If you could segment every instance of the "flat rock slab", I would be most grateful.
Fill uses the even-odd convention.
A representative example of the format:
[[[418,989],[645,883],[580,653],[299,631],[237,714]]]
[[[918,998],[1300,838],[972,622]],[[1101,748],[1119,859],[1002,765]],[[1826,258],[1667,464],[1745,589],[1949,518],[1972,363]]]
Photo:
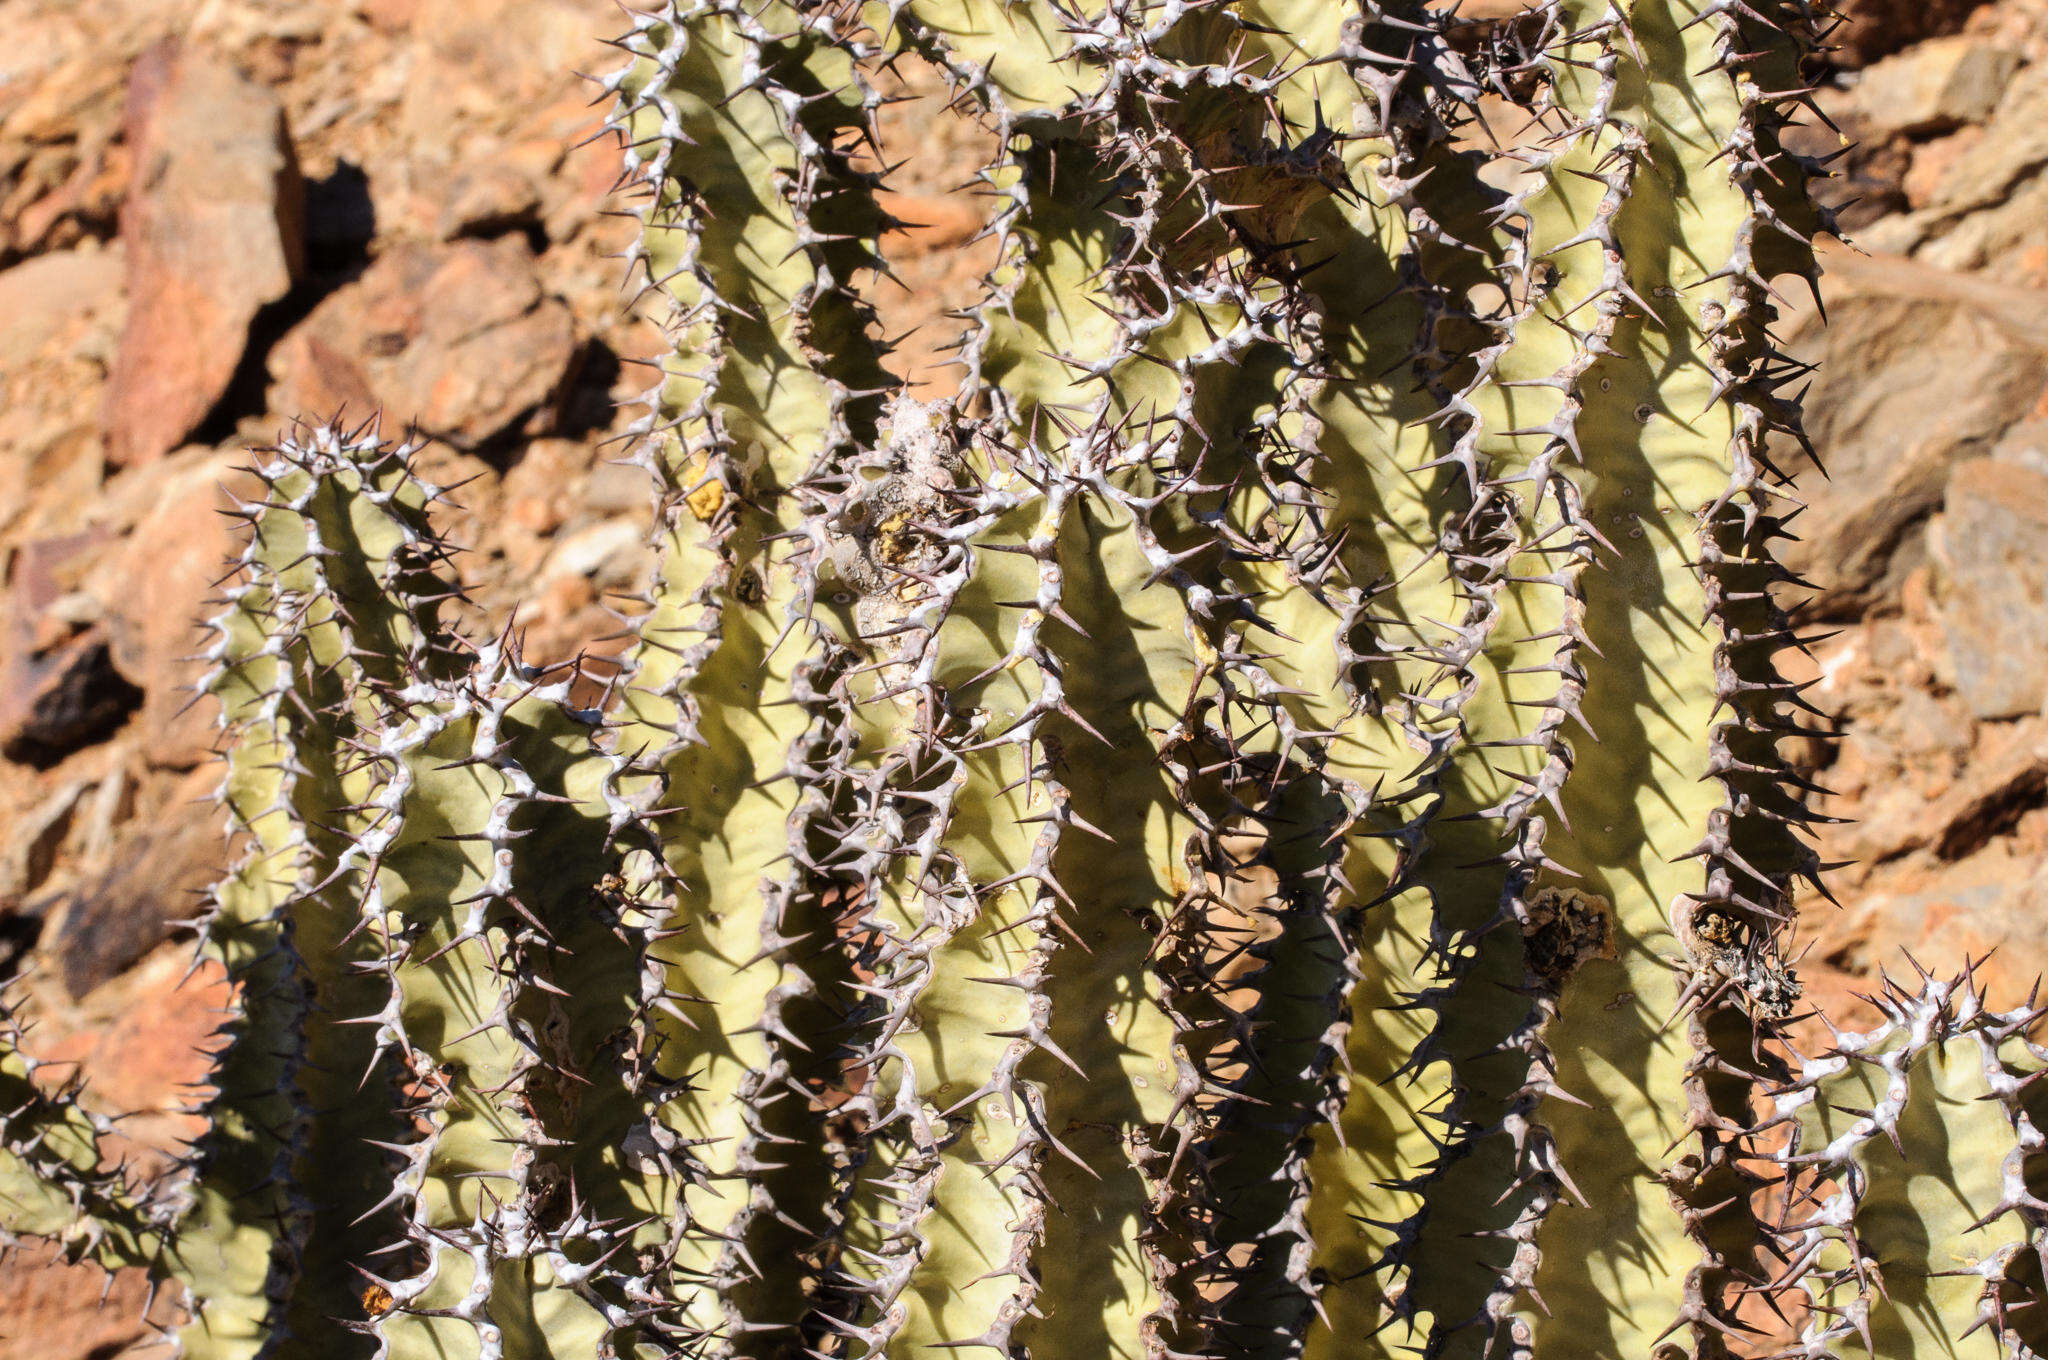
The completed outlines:
[[[574,323],[567,304],[543,291],[529,244],[517,234],[486,241],[469,239],[446,244],[403,243],[380,255],[359,279],[328,296],[277,347],[271,358],[273,409],[317,420],[331,417],[344,407],[358,417],[382,411],[388,428],[413,425],[460,448],[473,448],[508,430],[526,414],[554,400],[578,355]]]
[[[1931,530],[1929,546],[1935,569],[1935,598],[1954,667],[1956,691],[1977,719],[2001,719],[2039,713],[2048,699],[2048,473],[1987,457],[1961,464],[1949,479],[1946,508]]]
[[[2006,86],[2022,63],[2021,53],[1986,39],[1957,35],[1931,39],[1868,67],[1856,88],[1856,101],[1875,129],[1884,134],[1928,135],[1988,120],[1995,112]]]
[[[114,668],[145,695],[137,720],[136,740],[142,757],[151,767],[187,769],[211,757],[219,708],[210,700],[195,702],[192,687],[205,665],[197,660],[214,638],[201,622],[219,611],[210,601],[233,556],[239,552],[238,523],[221,512],[229,503],[223,484],[250,496],[256,489],[234,475],[248,459],[243,452],[191,450],[139,475],[148,478],[143,510],[128,536],[102,553],[86,586],[101,604]]]
[[[97,742],[123,724],[142,697],[114,668],[106,632],[97,617],[99,610],[79,585],[106,539],[103,530],[76,535],[24,544],[13,555],[4,596],[0,596],[0,758],[42,768],[54,764],[81,747]]]
[[[5,693],[0,698],[0,756],[42,768],[55,763],[71,752],[101,739],[123,724],[141,700],[141,693],[125,681],[114,668],[104,631],[94,627],[39,654],[10,659],[5,668]]]
[[[1829,324],[1823,329],[1809,310],[1788,330],[1794,356],[1821,363],[1804,403],[1807,426],[1829,475],[1801,474],[1798,493],[1809,507],[1791,524],[1800,541],[1786,545],[1784,560],[1820,588],[1805,606],[1815,617],[1846,618],[1895,600],[1904,577],[1925,560],[1924,529],[1942,505],[1953,468],[1991,453],[2007,430],[2022,421],[2048,386],[2048,292],[2015,288],[1896,257],[1863,256],[1837,250],[1825,254]]]
[[[104,412],[107,458],[119,467],[160,459],[198,428],[226,391],[244,355],[252,322],[263,307],[284,298],[303,271],[304,187],[281,107],[273,95],[214,56],[168,42],[153,47],[137,63],[130,82],[126,120],[134,167],[130,193],[120,218],[127,255],[128,317],[113,364]]]

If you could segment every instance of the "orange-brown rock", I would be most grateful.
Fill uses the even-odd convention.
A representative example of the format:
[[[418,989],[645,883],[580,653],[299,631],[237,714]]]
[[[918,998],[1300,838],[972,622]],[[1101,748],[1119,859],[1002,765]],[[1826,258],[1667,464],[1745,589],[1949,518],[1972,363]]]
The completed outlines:
[[[32,1243],[0,1263],[0,1298],[5,1298],[5,1325],[0,1327],[0,1360],[51,1360],[52,1356],[73,1356],[95,1360],[142,1360],[153,1334],[143,1312],[151,1290],[143,1270],[123,1271],[112,1280],[94,1264],[65,1265],[59,1247]],[[171,1321],[175,1303],[169,1291],[159,1291],[153,1314],[159,1322]]]
[[[1834,37],[1838,59],[1846,66],[1861,67],[1924,40],[1960,31],[1986,0],[1847,0],[1838,7],[1848,21]]]
[[[2048,472],[1986,457],[1961,464],[1949,478],[1945,510],[1929,534],[1938,608],[1946,634],[1956,690],[1978,719],[2014,718],[2040,713],[2048,699],[2048,517]]]
[[[0,261],[70,247],[85,239],[106,235],[115,220],[127,179],[127,147],[121,137],[124,66],[98,51],[48,52],[49,65],[39,67],[33,46],[24,60],[9,59],[9,78],[0,84]]]
[[[2022,420],[2048,381],[2048,295],[1895,258],[1831,251],[1827,256],[1828,327],[1810,312],[1787,329],[1795,355],[1821,364],[1806,401],[1806,420],[1830,476],[1804,476],[1799,491],[1810,506],[1794,526],[1802,541],[1787,546],[1785,559],[1823,588],[1809,608],[1828,617],[1844,617],[1896,596],[1905,574],[1925,559],[1924,527],[1943,502],[1952,469],[1969,458],[1987,455],[2007,428]]]
[[[303,184],[280,106],[273,95],[206,51],[169,42],[154,47],[138,61],[131,77],[125,132],[134,155],[130,192],[121,214],[121,235],[127,249],[128,316],[112,371],[104,414],[108,459],[119,466],[160,459],[198,427],[226,391],[246,350],[251,325],[262,308],[287,296],[303,267]]]
[[[1967,35],[1957,34],[1933,39],[1879,61],[1864,71],[1856,88],[1856,101],[1877,132],[1884,134],[1928,135],[1987,120],[1996,109],[2006,86],[2021,63],[2020,55],[2008,47]]]
[[[137,819],[120,855],[109,859],[103,871],[84,877],[47,907],[37,952],[71,994],[82,996],[109,982],[166,941],[175,922],[190,920],[199,913],[205,890],[220,877],[226,852],[218,832],[222,819],[208,799],[166,798],[167,788],[151,790],[158,805]]]
[[[437,233],[443,240],[469,236],[487,236],[537,223],[541,205],[540,193],[531,176],[516,165],[502,160],[492,160],[461,171],[450,183],[437,220]]]
[[[122,249],[91,242],[72,250],[40,255],[0,272],[0,451],[0,522],[17,540],[63,534],[77,525],[77,510],[97,496],[101,480],[100,395],[123,316]]]
[[[464,240],[443,246],[406,242],[380,255],[360,279],[329,295],[281,342],[272,356],[273,408],[324,417],[343,407],[364,415],[381,409],[391,427],[410,424],[463,448],[483,444],[553,400],[577,356],[572,317],[565,303],[543,290],[527,240],[515,234],[488,241]]]
[[[51,765],[75,749],[102,738],[123,722],[138,703],[139,693],[113,668],[104,631],[94,625],[40,649],[11,656],[0,680],[0,756],[38,766]]]
[[[98,605],[80,586],[93,555],[105,541],[105,532],[90,532],[26,544],[16,551],[6,584],[4,625],[0,631],[0,757],[41,767],[53,764],[76,749],[100,739],[124,722],[141,696],[113,667]]]
[[[123,979],[122,986],[75,999],[45,996],[35,1035],[39,1056],[60,1063],[76,1062],[96,1108],[133,1115],[120,1121],[115,1152],[147,1173],[163,1169],[182,1144],[202,1131],[199,1119],[183,1111],[200,1095],[222,1009],[229,1000],[229,987],[212,967],[188,975],[189,951],[180,944],[161,949]],[[111,1279],[95,1265],[65,1266],[58,1251],[29,1245],[0,1259],[0,1360],[106,1360],[164,1356],[162,1348],[150,1348],[154,1328],[177,1321],[175,1291],[158,1291],[145,1319],[150,1290],[144,1271],[124,1270]],[[53,1075],[69,1075],[69,1067],[52,1067]]]
[[[136,733],[142,757],[151,765],[184,770],[209,757],[216,714],[209,702],[193,703],[190,687],[201,667],[192,659],[208,639],[199,623],[210,610],[206,603],[236,546],[233,521],[221,512],[230,504],[221,486],[246,459],[238,452],[196,448],[180,452],[153,477],[133,531],[117,545],[109,547],[90,585],[105,612],[113,665],[144,694]]]

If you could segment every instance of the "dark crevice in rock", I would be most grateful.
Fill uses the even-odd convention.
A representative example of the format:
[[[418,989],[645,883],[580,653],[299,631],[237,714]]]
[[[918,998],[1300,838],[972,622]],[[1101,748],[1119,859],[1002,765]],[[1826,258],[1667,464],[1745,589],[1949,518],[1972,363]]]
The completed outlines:
[[[1985,793],[1950,821],[1935,844],[1935,853],[1941,860],[1953,861],[1971,855],[1995,839],[2012,831],[2027,813],[2048,804],[2048,763],[2027,765],[2012,779]]]
[[[19,715],[12,717],[0,751],[7,759],[47,770],[72,752],[101,740],[121,726],[142,701],[144,692],[128,682],[113,665],[107,640],[96,632],[76,637],[46,657],[29,660],[29,689]]]
[[[496,240],[509,235],[517,235],[523,238],[537,259],[552,245],[544,226],[532,216],[523,213],[501,218],[489,218],[467,226],[455,234],[454,239]]]
[[[377,215],[366,173],[356,164],[342,159],[328,176],[306,181],[306,220],[305,251],[308,273],[316,275],[343,275],[353,279],[367,263],[368,249],[376,234]]]
[[[609,428],[614,414],[611,392],[623,367],[617,355],[602,339],[590,338],[577,348],[553,396],[522,413],[504,429],[481,440],[466,438],[458,432],[428,429],[424,432],[451,447],[481,459],[502,475],[520,462],[533,439],[548,436],[579,441]]]
[[[567,439],[581,439],[607,430],[612,424],[614,413],[612,393],[622,371],[622,364],[616,352],[602,339],[590,338],[581,348],[574,366],[565,380],[557,409],[554,434]]]
[[[235,440],[240,421],[267,413],[268,366],[272,348],[310,315],[316,306],[330,294],[361,276],[370,263],[370,246],[375,234],[376,213],[366,174],[354,164],[342,161],[329,176],[305,183],[305,272],[288,295],[260,309],[251,322],[247,344],[227,389],[191,437],[191,442],[217,445]],[[311,412],[309,416],[328,417],[332,412]]]
[[[25,906],[0,912],[0,983],[20,974],[40,938],[44,919],[41,912]]]

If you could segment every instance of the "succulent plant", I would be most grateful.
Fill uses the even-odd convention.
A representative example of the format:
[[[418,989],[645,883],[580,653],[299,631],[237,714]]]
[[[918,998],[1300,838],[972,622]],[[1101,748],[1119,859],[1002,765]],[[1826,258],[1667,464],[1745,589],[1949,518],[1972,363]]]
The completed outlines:
[[[473,642],[456,623],[459,580],[408,445],[326,424],[258,454],[246,549],[211,646],[236,859],[200,929],[237,993],[186,1166],[156,1182],[107,1164],[107,1122],[10,1042],[0,1072],[0,1228],[178,1282],[183,1352],[204,1357],[904,1356],[948,1349],[1062,1360],[1250,1356],[1679,1357],[2034,1356],[2047,1237],[2033,1005],[1995,1010],[1970,974],[1883,984],[1876,1030],[1837,1031],[1801,1007],[1794,887],[1825,891],[1788,739],[1827,733],[1774,658],[1800,645],[1772,541],[1787,536],[1800,369],[1771,343],[1777,280],[1817,281],[1807,181],[1825,168],[1781,143],[1830,16],[1799,0],[1544,0],[1501,20],[1400,0],[894,0],[884,6],[680,0],[634,17],[611,92],[640,236],[629,260],[671,342],[631,443],[659,486],[660,565],[603,702],[575,707],[576,668],[529,668],[509,632]],[[962,326],[958,396],[919,402],[889,373],[866,292],[886,270],[877,121],[896,62],[932,64],[999,149],[981,172],[996,260]]]

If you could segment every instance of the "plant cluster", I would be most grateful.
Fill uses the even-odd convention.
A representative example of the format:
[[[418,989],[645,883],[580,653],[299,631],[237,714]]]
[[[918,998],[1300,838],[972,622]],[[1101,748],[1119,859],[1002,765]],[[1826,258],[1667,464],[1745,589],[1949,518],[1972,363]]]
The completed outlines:
[[[640,234],[629,260],[671,343],[630,444],[658,485],[660,561],[605,702],[578,709],[575,667],[540,670],[458,626],[460,584],[408,445],[323,425],[259,454],[245,550],[210,648],[237,857],[202,926],[204,952],[236,983],[197,1144],[179,1173],[148,1185],[104,1162],[105,1119],[0,1045],[0,1228],[178,1282],[191,1357],[911,1357],[940,1349],[1050,1360],[1394,1355],[1635,1360],[2036,1355],[2047,1221],[2032,1006],[1995,1010],[1969,975],[1885,984],[1874,1031],[1836,1032],[1804,1013],[1796,969],[1795,888],[1822,888],[1801,775],[1779,744],[1825,731],[1775,658],[1800,644],[1773,544],[1788,535],[1801,369],[1771,339],[1781,285],[1816,283],[1813,161],[1783,143],[1831,17],[1808,0],[1547,0],[1485,22],[1418,0],[676,0],[634,18],[610,92]],[[998,148],[981,170],[996,261],[961,320],[959,395],[921,403],[887,372],[865,292],[886,269],[877,118],[901,62],[932,64]]]

